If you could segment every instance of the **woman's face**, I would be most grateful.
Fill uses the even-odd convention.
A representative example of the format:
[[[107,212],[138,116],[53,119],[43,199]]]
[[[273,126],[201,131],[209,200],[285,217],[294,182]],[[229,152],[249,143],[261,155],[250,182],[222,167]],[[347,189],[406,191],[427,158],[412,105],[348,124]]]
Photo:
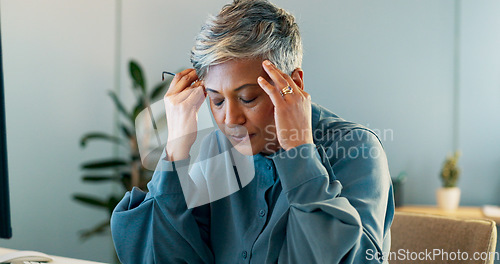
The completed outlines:
[[[256,59],[249,59],[247,60],[233,60],[210,67],[208,72],[204,79],[204,83],[210,102],[211,110],[220,130],[225,134],[235,148],[241,153],[247,155],[254,155],[261,152],[267,154],[276,152],[280,147],[277,139],[274,115],[274,106],[268,95],[259,85],[257,79],[260,75],[272,84],[272,82],[262,66],[262,60]]]

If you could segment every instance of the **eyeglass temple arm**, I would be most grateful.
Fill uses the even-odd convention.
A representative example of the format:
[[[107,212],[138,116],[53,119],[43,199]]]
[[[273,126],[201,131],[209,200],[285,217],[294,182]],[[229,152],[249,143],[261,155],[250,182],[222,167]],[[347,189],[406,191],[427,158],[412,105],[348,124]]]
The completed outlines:
[[[166,80],[165,79],[165,74],[168,74],[174,76],[177,74],[171,72],[165,71],[163,71],[162,74],[162,81]]]

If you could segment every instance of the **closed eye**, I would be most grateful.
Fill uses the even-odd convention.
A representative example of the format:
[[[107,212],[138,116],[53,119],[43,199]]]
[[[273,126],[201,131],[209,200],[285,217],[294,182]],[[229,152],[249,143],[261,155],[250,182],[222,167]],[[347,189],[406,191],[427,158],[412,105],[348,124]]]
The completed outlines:
[[[246,104],[253,102],[256,98],[255,96],[255,98],[248,100],[246,100],[242,98],[240,98],[241,101]]]
[[[220,106],[221,106],[224,101],[225,100],[216,100],[218,101],[215,100],[211,101],[215,104],[213,105]]]
[[[223,104],[225,100],[223,99],[221,100],[212,100],[213,104],[216,106],[221,106]],[[244,103],[245,104],[249,104],[255,101],[257,97],[253,98],[249,100],[246,100],[242,98],[240,98],[240,101]]]

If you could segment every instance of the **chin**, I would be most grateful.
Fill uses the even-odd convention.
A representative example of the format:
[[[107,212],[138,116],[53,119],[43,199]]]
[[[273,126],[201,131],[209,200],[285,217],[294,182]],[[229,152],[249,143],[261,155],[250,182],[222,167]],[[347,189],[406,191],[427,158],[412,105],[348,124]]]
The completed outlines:
[[[257,151],[254,151],[251,145],[250,146],[246,145],[243,145],[239,144],[237,145],[233,145],[236,150],[243,155],[248,156],[252,156],[260,152]]]
[[[250,156],[257,155],[255,154],[262,153],[266,155],[271,154],[275,152],[279,149],[279,145],[273,142],[268,142],[264,144],[261,142],[254,142],[259,139],[255,137],[255,133],[250,135],[243,138],[236,138],[226,135],[226,137],[237,151],[243,155]]]
[[[251,156],[254,155],[253,147],[251,143],[250,136],[246,136],[241,138],[236,138],[226,134],[226,137],[234,148],[240,153],[247,156]]]
[[[275,147],[275,144],[272,144],[272,148],[271,148],[264,146],[256,146],[256,144],[243,144],[239,143],[241,144],[233,144],[234,148],[240,153],[247,156],[252,156],[261,153],[265,155],[269,155],[276,152],[279,148],[280,147]]]

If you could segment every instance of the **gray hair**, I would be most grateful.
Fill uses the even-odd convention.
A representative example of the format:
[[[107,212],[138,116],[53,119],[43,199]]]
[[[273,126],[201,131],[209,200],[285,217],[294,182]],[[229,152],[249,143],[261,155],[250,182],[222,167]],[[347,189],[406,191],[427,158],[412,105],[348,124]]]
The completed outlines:
[[[203,79],[207,74],[209,66],[223,63],[233,59],[250,59],[257,58],[270,60],[283,72],[290,74],[297,68],[301,67],[302,61],[302,44],[298,26],[293,15],[265,0],[234,0],[234,2],[224,6],[218,15],[209,17],[196,38],[194,46],[191,51],[191,61],[199,78]]]

